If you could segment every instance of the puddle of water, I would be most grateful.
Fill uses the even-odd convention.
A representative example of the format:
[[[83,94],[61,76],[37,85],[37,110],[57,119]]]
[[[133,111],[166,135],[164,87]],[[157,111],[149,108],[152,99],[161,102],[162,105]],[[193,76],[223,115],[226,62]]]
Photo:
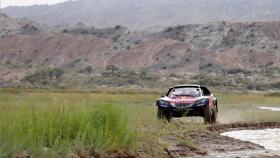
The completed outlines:
[[[248,130],[234,131],[223,133],[220,135],[226,136],[244,141],[248,141],[262,146],[269,150],[279,150],[280,152],[280,129],[266,129],[264,130]]]
[[[259,109],[265,110],[269,110],[275,112],[280,112],[280,107],[259,107]]]

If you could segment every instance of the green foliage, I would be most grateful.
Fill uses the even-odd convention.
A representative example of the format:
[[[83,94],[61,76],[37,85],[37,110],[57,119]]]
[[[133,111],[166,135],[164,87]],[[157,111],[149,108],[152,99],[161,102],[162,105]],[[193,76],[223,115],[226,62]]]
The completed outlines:
[[[119,72],[120,68],[114,65],[107,65],[106,67],[106,71],[103,75],[109,74],[108,75],[113,77],[116,76],[117,73]]]
[[[76,148],[88,149],[92,149],[100,151],[118,150],[119,149],[128,150],[134,147],[136,143],[136,132],[129,127],[127,115],[123,113],[124,109],[120,106],[107,104],[92,104],[88,102],[78,103],[77,101],[78,97],[74,100],[66,95],[62,96],[56,95],[52,97],[36,95],[33,97],[29,97],[18,93],[17,98],[13,99],[13,95],[7,95],[1,96],[0,107],[1,111],[0,120],[0,157],[10,157],[23,152],[26,151],[37,157],[42,157],[47,154],[47,157],[64,157]],[[72,104],[73,100],[76,104]]]
[[[280,97],[280,92],[273,92],[275,93],[270,93],[265,95],[265,96],[272,97]]]
[[[113,28],[117,30],[118,30],[122,28],[122,26],[118,25],[117,25]]]
[[[251,72],[249,71],[244,70],[244,69],[237,68],[235,69],[231,69],[227,70],[227,73],[230,74],[239,74],[240,73],[241,74],[245,74],[250,75]]]
[[[265,85],[267,88],[271,89],[275,89],[279,90],[280,88],[280,82],[275,82],[273,83],[272,83]]]
[[[47,69],[39,71],[25,77],[23,80],[24,81],[31,83],[33,85],[46,85],[53,81],[57,81],[61,80],[62,77],[64,73],[64,70],[56,68],[52,68],[54,69]]]
[[[156,108],[154,105],[155,100],[159,97],[162,92],[140,92],[133,90],[122,91],[118,90],[104,91],[106,90],[88,92],[84,91],[79,92],[58,90],[57,91],[35,90],[4,89],[6,90],[0,90],[0,157],[15,157],[21,154],[25,151],[33,157],[67,157],[69,153],[77,154],[77,151],[90,151],[94,150],[100,153],[117,150],[134,151],[139,151],[146,157],[165,157],[164,148],[169,145],[171,139],[177,144],[191,146],[196,144],[189,139],[188,133],[192,130],[197,131],[206,130],[203,119],[199,118],[190,118],[174,119],[170,124],[163,121],[158,121],[156,117]],[[238,93],[216,93],[214,92],[219,101],[219,123],[229,123],[247,121],[279,121],[279,114],[274,112],[266,111],[258,109],[258,105],[267,106],[277,105],[280,101],[279,97],[272,97],[268,95],[260,94]],[[171,138],[167,140],[163,138]]]
[[[227,86],[231,84],[227,83],[225,83],[225,81],[222,76],[214,75],[209,75],[205,73],[201,73],[203,74],[199,74],[192,77],[192,79],[196,81],[197,83],[198,84],[208,86],[222,86],[227,85]]]
[[[81,73],[89,74],[93,73],[94,69],[90,66],[88,66],[83,69],[78,72]]]
[[[279,114],[280,113],[270,111],[268,110],[263,110],[259,109],[260,106],[269,107],[274,107],[279,104],[280,100],[280,98],[279,97],[271,96],[271,94],[249,93],[248,94],[242,93],[219,93],[214,95],[219,99],[219,114],[218,119],[220,123],[224,123],[245,122],[259,122],[276,121],[280,121]]]
[[[63,28],[62,33],[68,33],[68,29],[64,29]]]
[[[138,74],[141,79],[144,80],[153,81],[157,81],[158,79],[158,77],[147,72],[148,71],[142,70],[141,70],[139,74]]]
[[[115,66],[111,65],[109,65],[108,67],[107,65],[105,72],[102,73],[103,79],[102,77],[102,80],[95,81],[99,83],[99,84],[108,85],[120,86],[127,85],[135,85],[148,84],[145,82],[148,82],[153,81],[154,83],[158,81],[159,79],[158,77],[147,72],[143,70],[139,72],[139,73],[132,70],[127,70],[121,69]]]

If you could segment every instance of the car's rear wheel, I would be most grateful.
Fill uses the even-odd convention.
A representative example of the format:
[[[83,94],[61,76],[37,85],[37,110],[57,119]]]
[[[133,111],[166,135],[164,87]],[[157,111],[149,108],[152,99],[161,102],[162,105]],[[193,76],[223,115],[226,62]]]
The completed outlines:
[[[216,123],[217,117],[217,110],[215,105],[213,109],[212,110],[208,104],[206,107],[205,105],[204,112],[204,120],[205,124],[212,124]]]
[[[212,123],[212,116],[213,118],[212,114],[213,116],[212,111],[209,106],[210,105],[208,105],[204,107],[204,120],[205,124]]]
[[[218,100],[216,99],[215,98],[214,103],[216,110],[217,114],[219,112],[218,105]]]
[[[211,120],[212,122],[211,121],[212,124],[216,123],[217,117],[217,109],[215,105],[214,108],[212,110],[212,115]]]

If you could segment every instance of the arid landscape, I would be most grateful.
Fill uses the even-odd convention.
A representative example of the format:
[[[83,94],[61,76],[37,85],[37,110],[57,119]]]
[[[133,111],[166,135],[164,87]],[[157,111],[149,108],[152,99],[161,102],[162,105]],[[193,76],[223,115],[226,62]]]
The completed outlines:
[[[5,14],[1,14],[1,32],[0,47],[1,65],[0,70],[2,86],[53,87],[58,86],[66,88],[79,88],[104,86],[127,87],[133,86],[140,87],[151,86],[146,83],[152,81],[157,85],[164,85],[166,80],[170,84],[185,82],[199,83],[203,82],[209,86],[215,86],[238,87],[238,89],[263,90],[278,88],[280,71],[279,55],[280,43],[280,22],[252,22],[240,23],[218,22],[214,23],[176,26],[167,28],[161,31],[151,33],[145,32],[135,32],[119,25],[112,28],[100,29],[82,26],[57,30],[40,25],[30,20],[22,19],[13,19]],[[54,68],[63,71],[60,76],[48,76]],[[120,82],[114,83],[112,77],[122,80],[126,79],[125,83]],[[51,83],[44,82],[50,78],[57,78]],[[41,72],[47,75],[38,76]],[[37,81],[30,80],[33,76]],[[107,80],[102,80],[106,76]]]
[[[156,0],[151,1],[125,0],[72,0],[52,5],[12,6],[0,9],[0,158],[57,158],[97,158],[101,157],[116,158],[183,158],[187,157],[200,158],[275,158],[280,157],[279,141],[280,117],[280,18],[279,14],[280,0]],[[165,96],[168,87],[184,84],[193,84],[207,86],[218,100],[219,110],[216,124],[204,124],[203,117],[174,118],[170,122],[157,119],[156,100],[161,96]]]

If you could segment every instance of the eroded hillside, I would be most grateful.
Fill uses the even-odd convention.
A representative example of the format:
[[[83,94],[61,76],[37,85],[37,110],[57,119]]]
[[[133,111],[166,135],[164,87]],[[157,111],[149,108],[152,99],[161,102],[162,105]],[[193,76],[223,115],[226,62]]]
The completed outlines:
[[[0,37],[0,71],[2,81],[21,81],[26,76],[46,68],[58,68],[71,73],[84,74],[85,70],[89,74],[97,76],[106,72],[109,65],[117,66],[117,70],[122,70],[127,72],[146,73],[158,75],[185,76],[189,77],[197,74],[208,73],[223,75],[238,74],[234,76],[244,77],[244,75],[251,80],[262,80],[265,76],[267,82],[274,81],[280,70],[280,22],[264,22],[234,23],[220,22],[204,24],[186,25],[170,27],[159,32],[150,33],[146,32],[134,32],[125,27],[119,26],[112,28],[105,29],[91,28],[84,26],[65,28],[59,31],[52,31],[34,23],[22,24],[22,19],[14,20],[3,14],[1,16],[1,30],[12,30],[10,31],[4,31],[5,36]],[[227,76],[223,78],[229,80]],[[263,74],[261,77],[257,74]]]

